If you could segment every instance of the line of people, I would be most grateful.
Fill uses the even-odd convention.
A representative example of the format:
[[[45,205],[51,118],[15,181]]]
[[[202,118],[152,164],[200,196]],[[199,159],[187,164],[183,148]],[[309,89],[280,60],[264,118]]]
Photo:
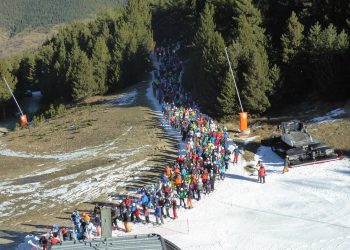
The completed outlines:
[[[211,118],[201,113],[189,94],[185,92],[181,82],[182,65],[174,49],[156,49],[157,60],[160,66],[154,73],[156,79],[152,84],[154,97],[157,98],[163,113],[171,127],[180,132],[185,146],[183,154],[179,154],[173,164],[165,166],[159,183],[140,189],[139,195],[132,197],[128,196],[111,209],[114,224],[117,229],[123,229],[118,225],[118,221],[122,221],[124,231],[129,232],[131,228],[130,222],[135,223],[141,222],[146,224],[151,223],[150,216],[154,216],[154,225],[160,225],[164,223],[164,218],[178,218],[178,208],[190,209],[194,207],[192,199],[200,200],[203,194],[206,195],[215,190],[216,181],[224,179],[232,155],[234,155],[234,162],[238,162],[240,152],[237,146],[230,149],[228,147],[228,133],[226,128],[217,126]]]

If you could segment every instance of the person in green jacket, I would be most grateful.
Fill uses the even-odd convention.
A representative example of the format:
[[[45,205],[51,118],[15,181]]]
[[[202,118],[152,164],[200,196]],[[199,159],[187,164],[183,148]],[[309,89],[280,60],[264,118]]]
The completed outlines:
[[[181,188],[178,195],[179,195],[180,202],[180,206],[182,206],[182,202],[184,205],[185,210],[187,207],[185,202],[186,194],[186,190],[185,192],[184,188]]]

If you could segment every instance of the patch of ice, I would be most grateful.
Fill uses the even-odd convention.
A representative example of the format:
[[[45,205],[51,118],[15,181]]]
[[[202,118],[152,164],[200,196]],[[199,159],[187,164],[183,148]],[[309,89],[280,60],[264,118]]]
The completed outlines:
[[[137,90],[133,90],[133,91],[127,93],[119,94],[117,98],[104,102],[104,104],[111,105],[116,105],[120,106],[131,105],[135,100],[138,93],[137,94]]]
[[[145,159],[138,162],[132,164],[126,167],[125,170],[128,170],[136,168],[143,165],[146,161],[147,163],[148,158],[145,158]]]
[[[34,192],[41,186],[40,182],[36,182],[34,183],[23,184],[13,185],[1,185],[0,188],[0,193],[3,194],[25,194]]]
[[[243,137],[239,138],[235,138],[236,141],[240,141],[244,143],[242,144],[247,144],[251,142],[260,137],[259,135],[255,135],[257,136]]]
[[[62,167],[57,168],[53,167],[46,170],[42,170],[40,169],[32,172],[32,173],[26,175],[22,175],[18,177],[20,178],[23,178],[30,177],[45,175],[60,171],[65,168],[63,166],[67,166],[66,165],[65,163]]]
[[[314,123],[321,123],[331,121],[329,122],[334,122],[336,117],[341,115],[344,114],[345,114],[345,110],[340,108],[333,110],[327,113],[326,114],[325,116],[317,117],[310,120],[309,122]]]
[[[9,216],[7,215],[11,214],[5,211],[12,210],[12,206],[14,203],[10,201],[3,201],[5,202],[1,202],[0,205],[0,217]]]
[[[129,149],[123,152],[117,153],[112,153],[107,155],[108,158],[115,159],[121,159],[126,158],[130,156],[132,156],[140,152],[141,149],[146,148],[152,146],[150,145],[146,145],[136,148]]]
[[[80,174],[81,176],[81,173],[74,173],[76,174],[66,175],[68,176],[63,176],[58,178],[59,181],[63,181],[76,179]]]
[[[151,167],[150,166],[146,166],[139,169],[141,171],[146,171],[151,169]]]

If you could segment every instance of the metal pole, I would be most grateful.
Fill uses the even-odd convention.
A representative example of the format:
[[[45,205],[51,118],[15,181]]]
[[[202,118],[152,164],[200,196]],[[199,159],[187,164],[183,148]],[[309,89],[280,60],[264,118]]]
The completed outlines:
[[[244,112],[240,97],[239,93],[235,79],[231,64],[227,51],[227,47],[225,47],[225,52],[229,66],[231,74],[233,78],[234,84],[238,98],[242,112]]]
[[[2,78],[4,81],[12,96],[17,106],[20,111],[20,112],[23,117],[23,113],[14,95],[10,87],[7,82],[7,81],[3,75]]]

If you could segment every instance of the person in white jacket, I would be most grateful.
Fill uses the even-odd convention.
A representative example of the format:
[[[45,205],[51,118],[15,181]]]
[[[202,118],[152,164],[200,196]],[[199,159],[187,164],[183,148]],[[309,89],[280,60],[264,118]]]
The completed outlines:
[[[86,235],[87,239],[93,239],[94,237],[93,232],[96,232],[96,227],[92,224],[94,223],[90,222],[89,223],[86,228]]]

